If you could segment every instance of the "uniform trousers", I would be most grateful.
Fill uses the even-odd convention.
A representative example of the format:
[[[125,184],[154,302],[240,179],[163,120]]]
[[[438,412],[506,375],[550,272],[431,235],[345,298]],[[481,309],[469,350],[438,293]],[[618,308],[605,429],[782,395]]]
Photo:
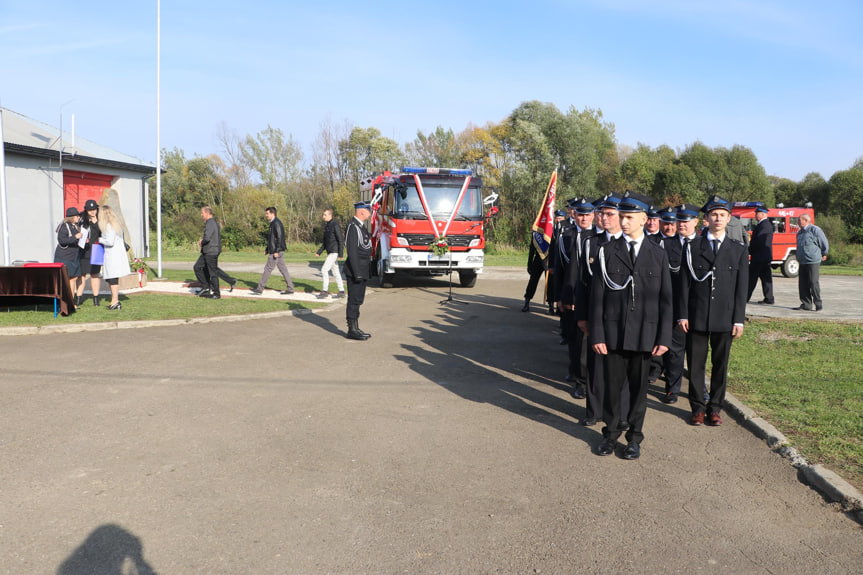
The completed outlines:
[[[541,269],[537,269],[529,272],[529,279],[524,296],[524,300],[532,300],[536,292],[538,285],[539,281],[542,277],[544,275],[545,271]]]
[[[284,261],[284,252],[278,252],[278,257],[274,257],[273,254],[267,254],[267,261],[260,280],[257,286],[257,291],[263,291],[273,270],[277,267],[285,280],[287,285],[287,290],[293,290],[294,288],[287,266]]]
[[[586,357],[587,375],[586,412],[585,419],[602,420],[605,400],[605,380],[604,357],[595,353],[590,345],[588,345]],[[620,414],[628,414],[630,405],[629,386],[624,386],[620,392]]]
[[[194,272],[197,279],[203,289],[210,289],[213,294],[219,295],[218,260],[218,255],[201,254],[193,267]]]
[[[770,302],[774,302],[772,268],[770,262],[760,262],[762,263],[749,262],[749,281],[747,302],[751,297],[760,278],[761,281],[764,299]]]
[[[351,320],[358,319],[360,314],[360,307],[364,302],[367,280],[363,279],[357,281],[349,276],[346,284],[347,288],[346,319]]]
[[[690,330],[687,336],[687,349],[686,354],[689,367],[689,400],[692,413],[720,413],[726,393],[728,364],[732,340],[732,332],[703,332]],[[705,401],[704,395],[706,390],[706,364],[708,348],[708,343],[710,347],[712,367],[709,392],[709,401]]]
[[[820,285],[820,262],[813,264],[800,264],[798,283],[799,295],[802,304],[810,308],[814,306],[820,308],[822,304]]]
[[[605,424],[601,432],[605,438],[616,441],[623,431],[620,426],[621,415],[625,414],[628,427],[625,437],[627,442],[641,443],[644,437],[642,431],[647,405],[647,379],[651,354],[647,352],[623,351],[610,351],[604,357],[605,381],[605,391],[603,411],[603,420]],[[621,398],[625,388],[628,392],[629,404],[627,412],[623,412]]]
[[[661,356],[666,377],[665,392],[676,395],[680,395],[682,384],[682,378],[687,338],[685,333],[679,327],[675,326],[672,331],[672,338],[671,345],[667,352]]]
[[[563,316],[570,322],[567,328],[568,338],[569,364],[569,374],[573,382],[578,386],[586,386],[588,370],[587,367],[587,339],[584,334],[577,326],[574,312],[568,312]]]

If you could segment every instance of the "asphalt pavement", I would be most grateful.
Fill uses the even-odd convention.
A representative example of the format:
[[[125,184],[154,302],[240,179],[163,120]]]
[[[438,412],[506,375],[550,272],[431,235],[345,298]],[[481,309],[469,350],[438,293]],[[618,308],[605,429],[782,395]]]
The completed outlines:
[[[473,289],[449,288],[445,280],[413,280],[403,287],[369,290],[359,325],[374,336],[365,343],[344,339],[344,308],[337,301],[323,311],[235,321],[0,338],[2,369],[0,412],[0,573],[280,574],[285,573],[863,573],[863,529],[853,516],[799,480],[800,472],[734,417],[718,428],[688,426],[684,401],[669,407],[650,397],[640,460],[595,456],[600,429],[581,426],[585,402],[572,400],[565,383],[566,361],[551,315],[519,312],[526,276],[523,270],[490,268]],[[844,320],[859,300],[862,278],[824,278],[825,312],[793,312],[792,280],[777,279],[777,306],[750,305],[749,313]],[[315,268],[297,266],[296,277],[314,277]]]

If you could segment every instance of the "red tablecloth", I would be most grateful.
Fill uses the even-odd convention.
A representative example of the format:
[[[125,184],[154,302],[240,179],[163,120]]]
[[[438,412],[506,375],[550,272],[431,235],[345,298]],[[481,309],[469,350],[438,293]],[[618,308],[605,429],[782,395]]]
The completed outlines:
[[[0,267],[0,296],[31,296],[51,298],[59,300],[60,313],[65,316],[74,310],[74,299],[65,264],[27,264],[23,267]]]

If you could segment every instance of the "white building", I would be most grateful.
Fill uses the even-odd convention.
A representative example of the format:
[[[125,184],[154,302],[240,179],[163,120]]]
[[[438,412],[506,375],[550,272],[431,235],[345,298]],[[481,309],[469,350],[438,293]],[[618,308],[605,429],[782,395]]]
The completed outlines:
[[[136,256],[147,254],[148,242],[148,179],[155,174],[156,166],[97,144],[1,107],[4,159],[7,203],[8,243],[9,261],[0,262],[7,266],[17,260],[51,262],[56,244],[56,227],[63,219],[66,208],[74,206],[81,211],[86,200],[93,199],[100,203],[107,203],[124,218],[128,232],[126,238]],[[0,232],[0,253],[7,254],[6,234]],[[103,195],[107,187],[117,192]]]

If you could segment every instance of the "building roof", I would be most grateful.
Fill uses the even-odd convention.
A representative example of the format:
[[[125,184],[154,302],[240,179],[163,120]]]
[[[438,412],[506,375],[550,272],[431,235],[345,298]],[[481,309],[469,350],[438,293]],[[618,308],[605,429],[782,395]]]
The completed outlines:
[[[2,115],[3,144],[6,151],[36,156],[59,158],[61,131],[57,128],[5,108],[0,108]],[[111,149],[63,130],[62,135],[63,159],[81,163],[125,169],[138,172],[155,174],[156,165]]]

